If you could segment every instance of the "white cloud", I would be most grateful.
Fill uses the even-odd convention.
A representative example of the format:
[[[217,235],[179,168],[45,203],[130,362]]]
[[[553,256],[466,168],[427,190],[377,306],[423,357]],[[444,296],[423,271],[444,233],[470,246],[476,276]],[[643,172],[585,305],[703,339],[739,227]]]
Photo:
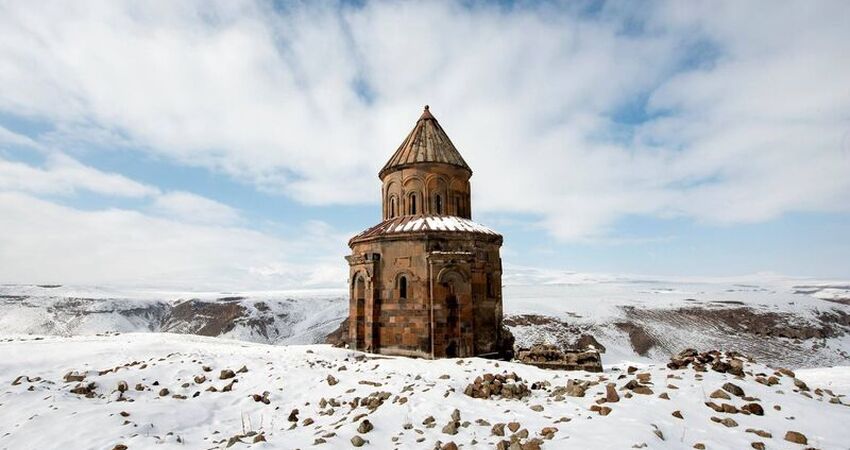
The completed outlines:
[[[152,204],[152,211],[188,222],[228,225],[239,221],[239,212],[231,207],[207,198],[190,193],[177,191],[164,194],[157,197]]]
[[[553,234],[564,239],[599,237],[624,215],[681,216],[714,223],[765,221],[791,211],[847,211],[850,207],[850,90],[846,81],[850,76],[850,9],[846,2],[658,4],[608,4],[594,17],[548,5],[506,8],[484,5],[465,7],[449,3],[369,3],[362,8],[307,4],[288,6],[285,14],[251,2],[96,3],[6,3],[0,9],[0,87],[0,111],[52,121],[67,129],[100,128],[143,149],[185,164],[206,166],[306,203],[377,202],[376,172],[411,127],[421,105],[428,102],[473,168],[476,211],[530,213]],[[640,110],[643,97],[652,119],[640,124],[618,123],[629,104]]]
[[[0,159],[0,190],[19,191],[41,194],[49,194],[68,195],[84,191],[113,196],[124,197],[143,197],[155,195],[159,192],[157,188],[145,185],[118,174],[103,172],[80,163],[74,159],[60,153],[51,153],[46,156],[45,168],[39,168],[23,163]]]
[[[327,237],[313,240],[313,250],[323,257],[305,256],[296,264],[289,257],[300,252],[299,246],[283,239],[243,228],[194,224],[154,217],[127,210],[82,211],[35,198],[25,194],[0,192],[0,282],[30,283],[123,284],[158,286],[172,286],[191,289],[284,288],[337,286],[344,283],[347,272],[341,257],[332,251],[338,243]],[[334,255],[335,265],[330,272],[330,257],[325,255]],[[266,267],[277,267],[275,272],[262,271]]]

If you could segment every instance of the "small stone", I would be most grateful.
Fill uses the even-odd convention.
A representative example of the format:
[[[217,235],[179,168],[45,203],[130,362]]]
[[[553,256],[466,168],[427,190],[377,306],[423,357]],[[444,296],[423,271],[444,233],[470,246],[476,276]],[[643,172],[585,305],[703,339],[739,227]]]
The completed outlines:
[[[330,375],[328,375],[326,379],[327,382],[329,386],[333,386],[337,384],[338,382],[338,381],[334,376]]]
[[[763,438],[772,438],[772,434],[766,431],[758,429],[749,428],[745,430],[745,431],[749,433],[753,433]]]
[[[704,444],[700,443],[695,443],[693,446],[694,449],[703,450],[707,449],[706,448]]]
[[[520,424],[517,422],[509,422],[507,425],[508,429],[513,433],[517,431],[520,427]]]
[[[290,422],[296,422],[298,421],[298,417],[299,411],[298,409],[293,409],[290,413],[287,420]]]
[[[358,427],[358,432],[362,434],[365,434],[374,429],[374,427],[368,419],[364,419],[360,424]]]
[[[683,415],[682,415],[681,411],[677,410],[673,412],[672,415],[673,416],[680,419],[683,419]]]
[[[724,399],[728,400],[732,398],[728,394],[722,390],[718,389],[719,390],[716,390],[710,394],[710,398],[717,399]]]
[[[360,447],[364,445],[367,441],[366,441],[361,437],[358,435],[353,436],[350,441],[354,447]]]
[[[614,403],[619,402],[620,398],[616,390],[616,383],[608,383],[606,386],[606,395],[605,400],[609,403]]]
[[[807,438],[804,434],[794,431],[788,431],[785,435],[784,439],[790,442],[804,445],[808,444]]]
[[[545,427],[540,431],[540,435],[545,439],[552,439],[557,432],[558,432],[558,428],[552,427]]]
[[[491,433],[492,435],[501,436],[505,436],[505,430],[504,432],[505,424],[503,423],[497,423],[491,427]]]
[[[236,377],[235,376],[235,372],[229,369],[224,369],[222,370],[221,370],[219,379],[224,380],[232,378]]]
[[[117,385],[117,390],[122,393],[127,391],[128,389],[128,385],[126,381],[120,381]]]
[[[204,375],[198,375],[194,377],[194,382],[197,384],[201,384],[205,382],[206,382],[206,376]]]
[[[728,418],[724,418],[719,422],[722,424],[727,427],[737,427],[738,423],[732,419],[727,417]]]
[[[731,394],[739,397],[743,397],[745,394],[742,388],[730,382],[726,382],[722,387],[722,389]]]
[[[169,395],[169,390],[166,388],[164,388],[159,391],[159,396],[163,397]]]
[[[454,421],[450,421],[449,423],[442,428],[442,432],[446,434],[453,435],[457,434],[457,422]]]
[[[545,408],[541,405],[537,404],[531,406],[530,409],[536,412],[542,412],[544,409]]]
[[[742,406],[741,409],[750,413],[754,415],[763,416],[764,412],[763,408],[757,403],[749,403]]]
[[[752,442],[751,445],[752,448],[758,450],[765,450],[766,448],[765,444],[761,442]]]
[[[441,450],[458,450],[458,446],[453,442],[448,442],[441,447]]]

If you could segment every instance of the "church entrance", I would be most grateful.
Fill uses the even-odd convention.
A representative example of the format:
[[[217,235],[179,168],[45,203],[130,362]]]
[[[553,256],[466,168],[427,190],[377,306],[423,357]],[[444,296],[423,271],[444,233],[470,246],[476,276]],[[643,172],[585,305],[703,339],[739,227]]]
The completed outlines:
[[[447,345],[446,350],[446,357],[458,357],[458,342],[460,337],[459,322],[459,305],[456,295],[453,293],[447,297],[446,302],[447,313],[446,338]]]
[[[355,283],[354,289],[356,298],[356,340],[355,347],[357,350],[361,350],[365,349],[365,296],[366,290],[365,285],[365,281],[362,277],[358,277]]]

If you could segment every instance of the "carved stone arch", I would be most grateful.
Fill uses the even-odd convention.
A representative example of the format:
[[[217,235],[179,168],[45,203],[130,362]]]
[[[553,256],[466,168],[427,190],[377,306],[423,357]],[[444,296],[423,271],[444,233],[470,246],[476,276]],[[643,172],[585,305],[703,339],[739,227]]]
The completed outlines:
[[[418,280],[410,270],[402,269],[395,273],[393,280],[393,288],[395,292],[400,300],[411,300],[413,296],[411,291],[413,283]],[[407,292],[402,293],[402,278],[404,278],[405,282],[404,290]]]
[[[412,175],[404,178],[402,182],[402,189],[404,197],[404,209],[405,214],[420,214],[423,210],[423,200],[424,184],[422,179],[416,175]],[[414,195],[415,197],[415,209],[414,206]]]
[[[438,215],[445,215],[446,213],[447,201],[449,189],[448,188],[449,184],[445,177],[438,174],[431,174],[426,178],[425,189],[425,194],[427,197],[428,213]]]
[[[436,279],[437,283],[445,284],[449,282],[457,280],[463,283],[467,283],[470,279],[470,275],[463,269],[459,267],[455,266],[449,266],[441,269],[438,273]]]
[[[401,204],[402,188],[400,182],[392,180],[387,182],[384,189],[384,204],[385,218],[392,218],[393,216],[391,207],[393,199],[395,199],[395,216],[401,215]]]
[[[447,195],[448,199],[448,210],[453,212],[453,215],[464,217],[469,214],[466,214],[468,201],[468,181],[458,178],[452,178],[450,182]]]

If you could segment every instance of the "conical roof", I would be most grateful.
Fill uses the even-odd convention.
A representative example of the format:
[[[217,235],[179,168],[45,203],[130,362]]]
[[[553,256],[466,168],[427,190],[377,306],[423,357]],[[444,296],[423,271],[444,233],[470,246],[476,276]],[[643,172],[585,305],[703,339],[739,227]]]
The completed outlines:
[[[417,163],[444,163],[460,167],[472,173],[472,171],[462,157],[436,119],[429,111],[430,106],[426,105],[422,114],[414,127],[399,147],[379,173],[379,177],[383,178],[386,173]]]

